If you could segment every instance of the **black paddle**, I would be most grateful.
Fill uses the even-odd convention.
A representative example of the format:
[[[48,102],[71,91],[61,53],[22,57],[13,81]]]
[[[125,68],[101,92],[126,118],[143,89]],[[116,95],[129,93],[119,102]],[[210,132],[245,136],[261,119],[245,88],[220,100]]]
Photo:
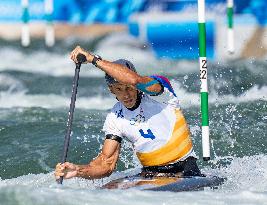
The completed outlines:
[[[85,55],[81,54],[78,54],[77,57],[78,64],[77,62],[76,65],[75,74],[73,80],[72,93],[70,107],[68,115],[67,128],[66,134],[65,137],[63,154],[61,163],[65,163],[66,161],[68,150],[70,138],[71,131],[73,118],[74,108],[75,110],[75,105],[77,90],[78,85],[79,75],[81,64],[87,60]],[[59,177],[61,178],[56,181],[60,184],[62,184],[63,181],[63,177]]]

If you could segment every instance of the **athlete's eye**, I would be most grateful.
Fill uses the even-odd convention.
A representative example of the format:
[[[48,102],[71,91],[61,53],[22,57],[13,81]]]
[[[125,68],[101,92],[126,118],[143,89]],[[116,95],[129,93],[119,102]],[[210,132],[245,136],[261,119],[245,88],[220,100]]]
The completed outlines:
[[[130,86],[127,86],[126,89],[128,91],[130,91],[134,89]]]

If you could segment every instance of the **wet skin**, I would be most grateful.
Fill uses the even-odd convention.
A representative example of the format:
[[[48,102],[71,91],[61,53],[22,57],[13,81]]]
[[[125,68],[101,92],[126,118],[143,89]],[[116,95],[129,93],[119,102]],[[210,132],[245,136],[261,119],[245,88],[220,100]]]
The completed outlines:
[[[138,93],[136,88],[134,86],[130,85],[128,85],[120,83],[115,83],[111,85],[110,84],[109,88],[111,92],[112,93],[116,96],[119,101],[127,108],[131,108],[135,105],[137,98]]]

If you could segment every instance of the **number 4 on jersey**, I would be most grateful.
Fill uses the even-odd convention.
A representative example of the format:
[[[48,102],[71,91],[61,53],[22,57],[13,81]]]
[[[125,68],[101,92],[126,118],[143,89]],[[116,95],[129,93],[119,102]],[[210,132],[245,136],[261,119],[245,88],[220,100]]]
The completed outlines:
[[[139,131],[142,137],[147,138],[149,138],[153,140],[155,139],[155,136],[150,129],[147,130],[147,134],[146,135],[142,129],[139,130]]]

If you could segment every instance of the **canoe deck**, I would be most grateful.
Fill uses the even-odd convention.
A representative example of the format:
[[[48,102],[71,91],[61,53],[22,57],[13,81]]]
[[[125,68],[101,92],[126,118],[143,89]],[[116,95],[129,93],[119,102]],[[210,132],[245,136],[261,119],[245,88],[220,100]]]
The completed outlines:
[[[146,178],[148,177],[134,176],[130,176],[132,177],[127,177],[111,181],[103,186],[102,188],[107,189],[136,189],[141,190],[164,191],[169,191],[176,192],[187,191],[191,191],[204,190],[205,187],[215,189],[219,187],[226,180],[217,176],[185,177],[163,177],[165,176]]]

